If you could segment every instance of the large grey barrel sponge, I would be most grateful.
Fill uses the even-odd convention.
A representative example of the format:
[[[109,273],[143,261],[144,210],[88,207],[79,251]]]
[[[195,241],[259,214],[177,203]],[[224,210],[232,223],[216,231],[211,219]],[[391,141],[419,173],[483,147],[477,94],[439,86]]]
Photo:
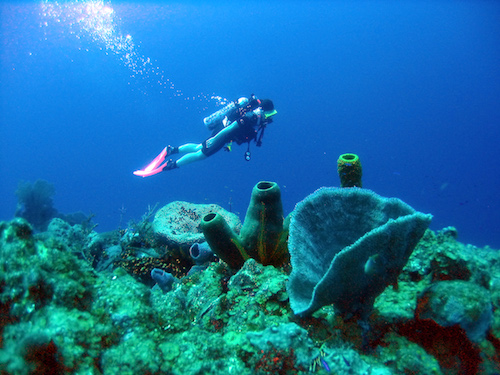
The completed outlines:
[[[333,304],[337,312],[346,317],[355,316],[363,318],[371,311],[374,300],[387,286],[396,282],[398,276],[418,242],[430,223],[432,216],[418,212],[397,198],[384,198],[367,189],[355,188],[321,188],[297,204],[291,219],[288,245],[291,258],[292,269],[287,288],[292,309],[298,316],[307,316],[326,305]]]
[[[182,201],[175,201],[166,205],[156,212],[153,222],[153,229],[156,236],[160,241],[170,247],[179,247],[188,254],[188,249],[195,243],[204,242],[205,239],[200,225],[203,217],[209,213],[218,213],[225,219],[229,226],[235,233],[239,233],[241,226],[241,221],[237,215],[227,211],[220,206],[215,204],[198,204]]]

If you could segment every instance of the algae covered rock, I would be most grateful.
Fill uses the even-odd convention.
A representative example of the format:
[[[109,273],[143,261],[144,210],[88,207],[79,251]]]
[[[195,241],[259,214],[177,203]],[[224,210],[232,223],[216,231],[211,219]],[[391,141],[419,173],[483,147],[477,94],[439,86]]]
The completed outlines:
[[[457,234],[453,227],[448,227],[435,233],[429,230],[424,235],[421,242],[416,247],[404,269],[407,280],[418,281],[428,278],[432,281],[447,280],[459,280],[470,281],[489,289],[494,278],[500,276],[500,256],[498,251],[487,247],[481,248],[468,244],[459,243],[456,238]]]
[[[17,218],[12,221],[0,223],[0,285],[4,286],[0,291],[0,298],[5,304],[14,301],[10,313],[16,316],[22,316],[33,312],[49,304],[54,304],[87,311],[91,302],[93,292],[94,276],[88,263],[78,258],[66,248],[50,238],[43,238],[43,240],[36,240],[31,226],[25,219]]]
[[[315,348],[312,341],[308,336],[308,332],[295,323],[290,322],[270,327],[262,331],[254,332],[248,332],[246,335],[251,344],[262,351],[267,352],[274,348],[281,351],[291,350],[295,358],[295,362],[299,368],[307,369],[315,357],[319,356],[319,350]]]
[[[205,241],[200,225],[202,218],[209,213],[218,213],[225,219],[231,229],[238,233],[241,227],[241,223],[237,215],[229,212],[215,204],[197,204],[181,201],[175,201],[166,205],[156,212],[153,222],[153,229],[156,236],[161,242],[169,247],[180,248],[187,254],[190,246],[196,243]]]
[[[419,319],[430,319],[444,327],[449,327],[454,325],[458,325],[466,332],[469,339],[474,342],[481,342],[485,337],[487,332],[491,325],[493,317],[493,307],[491,301],[490,293],[485,289],[473,283],[459,280],[453,280],[451,281],[441,281],[434,284],[425,290],[419,298],[419,307],[417,313]]]
[[[357,188],[340,189],[334,188],[321,188],[298,204],[292,214],[288,247],[291,255],[292,270],[288,286],[291,306],[295,313],[302,316],[309,315],[323,306],[333,303],[339,314],[365,316],[371,310],[374,300],[387,286],[396,282],[398,276],[418,242],[430,223],[431,215],[426,215],[416,211],[408,205],[396,198],[383,198],[369,190]]]
[[[98,233],[88,231],[83,229],[82,225],[78,224],[72,225],[60,218],[55,218],[50,221],[46,232],[39,235],[43,238],[57,240],[69,251],[76,253],[81,253],[86,246]]]
[[[422,347],[411,341],[390,331],[384,338],[384,345],[378,349],[378,355],[394,370],[393,374],[415,374],[438,375],[444,374],[440,368],[438,360],[428,353]]]

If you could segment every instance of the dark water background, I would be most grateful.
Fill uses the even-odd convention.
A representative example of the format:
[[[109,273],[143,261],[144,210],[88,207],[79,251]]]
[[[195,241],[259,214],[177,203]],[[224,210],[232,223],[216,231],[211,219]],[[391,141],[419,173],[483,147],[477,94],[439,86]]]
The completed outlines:
[[[454,225],[461,241],[500,248],[500,128],[500,2],[494,1],[341,1],[149,2],[1,2],[0,220],[12,219],[16,208],[15,190],[19,181],[47,180],[56,186],[55,205],[60,212],[94,212],[99,231],[111,230],[141,216],[151,204],[182,200],[198,203],[217,203],[244,216],[252,187],[260,180],[277,181],[281,187],[285,213],[289,213],[297,202],[321,186],[337,186],[336,158],[345,151],[359,154],[364,168],[364,186],[384,196],[397,196],[418,210],[434,214],[432,229]],[[220,152],[207,160],[149,178],[138,178],[131,172],[144,166],[167,145],[202,141],[208,134],[201,120],[217,108],[210,95],[233,99],[253,93],[273,99],[279,114],[266,131],[262,148],[252,147],[252,161],[244,161],[245,147],[234,147],[231,153]]]

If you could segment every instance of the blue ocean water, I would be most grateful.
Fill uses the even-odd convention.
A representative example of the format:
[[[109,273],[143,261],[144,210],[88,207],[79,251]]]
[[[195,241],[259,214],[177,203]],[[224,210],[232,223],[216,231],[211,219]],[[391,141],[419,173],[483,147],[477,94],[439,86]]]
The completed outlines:
[[[381,195],[398,197],[420,211],[434,214],[432,229],[455,226],[462,242],[500,248],[500,149],[500,2],[490,1],[343,1],[158,2],[66,1],[1,2],[0,128],[1,220],[11,219],[16,209],[15,192],[19,181],[47,180],[56,186],[55,207],[63,213],[78,211],[95,214],[98,232],[115,229],[132,219],[138,220],[151,204],[183,200],[198,203],[216,203],[244,216],[253,186],[260,180],[276,181],[281,187],[285,213],[291,212],[296,203],[321,186],[339,186],[335,163],[339,155],[350,151],[359,155],[363,164],[363,185]],[[231,153],[220,152],[204,161],[148,178],[135,177],[131,172],[143,167],[167,145],[201,141],[209,136],[201,119],[218,109],[219,98],[232,100],[252,94],[273,100],[279,113],[266,131],[261,149],[251,145],[252,160],[244,161],[245,146],[235,147]]]

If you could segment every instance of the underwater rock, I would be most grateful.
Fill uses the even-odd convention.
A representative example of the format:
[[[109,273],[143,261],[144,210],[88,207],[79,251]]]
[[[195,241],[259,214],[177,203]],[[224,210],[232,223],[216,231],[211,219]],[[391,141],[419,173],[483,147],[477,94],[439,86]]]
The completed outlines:
[[[323,347],[321,355],[316,360],[312,369],[314,373],[316,369],[323,368],[334,374],[360,374],[383,375],[391,375],[394,373],[388,368],[381,365],[368,362],[357,352],[352,348],[340,346],[342,347]],[[428,373],[425,375],[429,375],[432,373]]]
[[[99,257],[97,262],[95,266],[96,271],[101,272],[111,272],[115,268],[115,264],[120,260],[122,249],[120,245],[114,245],[105,249],[101,257]]]
[[[27,220],[22,218],[16,218],[9,222],[0,222],[0,247],[0,255],[4,260],[14,256],[23,257],[28,257],[34,255],[36,251],[35,245],[33,228]]]
[[[289,258],[287,246],[289,218],[283,219],[283,211],[279,186],[273,182],[261,181],[253,188],[250,202],[239,237],[228,225],[222,217],[216,213],[210,213],[203,217],[201,227],[207,241],[213,251],[233,269],[239,269],[247,259],[252,258],[264,265],[282,266]]]
[[[456,228],[452,226],[448,226],[448,227],[441,229],[437,234],[438,237],[448,237],[453,239],[457,239],[458,237],[458,232]]]
[[[200,225],[202,218],[207,214],[212,212],[221,214],[229,225],[231,229],[238,233],[241,227],[241,222],[237,215],[229,212],[215,204],[197,204],[181,201],[175,201],[166,205],[156,212],[153,222],[153,230],[158,239],[166,246],[178,249],[187,256],[189,247],[195,243],[205,241]]]
[[[354,315],[365,317],[371,310],[374,300],[387,286],[396,282],[398,276],[429,224],[432,216],[418,212],[397,198],[383,198],[369,190],[358,188],[341,189],[335,188],[321,188],[298,204],[292,214],[288,247],[291,255],[292,269],[287,289],[290,297],[290,304],[296,315],[308,316],[323,306],[333,304],[341,315]]]
[[[81,310],[89,310],[94,291],[92,287],[94,283],[94,276],[90,271],[90,266],[70,252],[56,240],[52,238],[43,237],[37,240],[29,223],[25,219],[17,218],[8,223],[0,222],[0,262],[1,266],[0,279],[0,300],[4,303],[15,301],[10,312],[14,316],[24,316],[44,307],[48,304],[54,304]]]
[[[47,232],[57,237],[64,238],[65,240],[69,240],[74,236],[74,232],[73,228],[70,224],[63,220],[59,218],[55,218],[50,221],[50,222],[47,228]]]
[[[500,251],[460,244],[451,236],[439,236],[428,229],[411,258],[417,258],[425,274],[416,274],[416,268],[405,267],[399,278],[399,288],[387,288],[377,298],[374,314],[370,316],[372,351],[362,354],[360,330],[354,321],[347,322],[336,315],[333,306],[325,307],[311,318],[297,320],[290,307],[286,288],[288,277],[285,269],[262,265],[250,257],[236,273],[223,262],[209,262],[205,270],[183,278],[167,294],[143,282],[120,266],[111,272],[98,272],[68,249],[77,248],[70,241],[71,229],[34,234],[31,226],[25,219],[17,218],[10,222],[0,222],[0,330],[2,345],[0,349],[0,372],[16,374],[45,373],[37,358],[47,358],[45,363],[68,373],[155,373],[191,375],[200,374],[214,375],[219,374],[360,373],[373,374],[406,373],[439,374],[457,370],[478,370],[470,373],[498,374],[498,341],[500,329]],[[495,308],[492,324],[486,338],[478,345],[470,343],[463,329],[457,325],[444,328],[431,319],[413,319],[417,295],[433,282],[442,283],[431,275],[461,276],[450,268],[439,268],[436,264],[448,267],[456,263],[436,261],[451,258],[467,260],[470,274],[468,285],[477,280]],[[124,246],[116,232],[94,236],[91,242],[106,253]],[[378,259],[373,259],[361,269],[371,275],[379,273]],[[427,312],[423,296],[419,301],[419,312]],[[151,268],[168,269],[154,263],[147,271],[149,281]],[[56,229],[70,228],[57,222]],[[442,298],[446,300],[447,288],[443,287]],[[443,338],[450,331],[461,333]],[[467,294],[477,294],[475,285]],[[446,317],[451,321],[453,309]],[[145,264],[136,264],[143,270]]]
[[[500,269],[500,257],[499,252],[487,248],[479,248],[475,246],[458,242],[454,237],[447,235],[449,229],[445,229],[437,232],[437,234],[432,231],[427,230],[421,242],[417,246],[405,266],[403,275],[406,281],[418,281],[428,279],[431,281],[452,280],[459,280],[470,281],[483,287],[489,289],[495,274],[500,275],[495,269]]]
[[[237,273],[230,278],[227,287],[228,291],[226,296],[227,304],[231,308],[227,312],[230,318],[227,322],[227,331],[241,331],[242,326],[247,327],[248,330],[262,330],[272,325],[276,325],[288,320],[288,318],[284,320],[284,317],[292,317],[292,313],[288,302],[288,296],[286,292],[286,283],[288,278],[285,272],[273,266],[264,266],[253,259],[249,259]]]
[[[430,319],[434,321],[442,327],[447,327],[458,325],[466,332],[469,339],[476,343],[482,341],[491,325],[493,317],[493,309],[490,295],[487,290],[473,283],[459,280],[441,281],[434,284],[427,288],[419,298],[416,316],[420,319]]]
[[[183,279],[170,291],[159,294],[157,288],[152,288],[152,303],[161,315],[163,320],[167,323],[170,331],[176,332],[184,330],[196,324],[205,329],[213,330],[213,326],[218,319],[223,306],[224,298],[221,298],[223,287],[221,281],[222,275],[227,268],[218,263],[210,263],[208,267],[202,272],[197,272]]]
[[[385,324],[395,324],[408,321],[414,319],[415,311],[417,304],[417,296],[429,285],[426,282],[416,283],[409,282],[398,279],[397,288],[389,286],[377,297],[374,303],[374,308],[379,316],[381,321]]]
[[[50,221],[46,232],[39,234],[45,238],[52,238],[58,241],[66,247],[70,251],[77,253],[81,253],[83,249],[97,234],[96,232],[85,232],[80,224],[72,225],[60,218],[55,218]]]
[[[36,314],[36,319],[8,326],[2,336],[5,346],[0,349],[0,373],[5,374],[67,374],[78,365],[91,365],[91,358],[85,359],[78,355],[82,339],[86,341],[92,335],[96,336],[102,332],[98,323],[89,313],[75,311],[71,313],[63,308],[50,307]],[[93,344],[92,350],[98,349]]]
[[[312,340],[308,336],[308,332],[295,323],[291,322],[271,327],[259,332],[248,332],[246,336],[252,345],[261,350],[267,352],[274,348],[283,351],[287,351],[292,350],[294,355],[296,356],[295,363],[304,369],[307,369],[315,357],[319,356],[319,350],[314,348]]]
[[[120,235],[119,231],[109,231],[111,232],[95,233],[89,236],[87,243],[83,251],[84,258],[87,259],[98,272],[105,271],[112,271],[115,266],[115,263],[120,259],[120,255],[123,248],[120,239]]]
[[[393,332],[390,332],[383,338],[384,344],[377,349],[377,355],[388,367],[392,369],[391,374],[414,374],[437,375],[442,375],[443,373],[440,368],[438,360],[430,354],[425,351],[425,349],[404,337],[400,336]],[[362,370],[355,373],[364,373]]]

